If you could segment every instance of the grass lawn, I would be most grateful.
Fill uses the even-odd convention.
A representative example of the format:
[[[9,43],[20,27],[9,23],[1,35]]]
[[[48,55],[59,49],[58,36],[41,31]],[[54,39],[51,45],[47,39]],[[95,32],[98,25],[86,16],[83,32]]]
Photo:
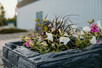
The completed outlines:
[[[14,28],[8,28],[0,30],[0,34],[5,34],[18,33],[23,32],[27,32],[27,30]]]

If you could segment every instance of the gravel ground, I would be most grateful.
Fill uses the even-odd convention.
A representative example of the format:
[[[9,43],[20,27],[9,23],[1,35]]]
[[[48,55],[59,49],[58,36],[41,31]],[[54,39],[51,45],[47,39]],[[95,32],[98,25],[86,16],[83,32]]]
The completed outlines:
[[[2,56],[3,56],[2,53],[2,49],[6,42],[7,43],[8,42],[21,40],[22,39],[18,37],[21,36],[27,35],[27,33],[30,33],[34,31],[28,31],[30,32],[19,33],[7,34],[0,34],[0,68],[5,68],[3,67]]]

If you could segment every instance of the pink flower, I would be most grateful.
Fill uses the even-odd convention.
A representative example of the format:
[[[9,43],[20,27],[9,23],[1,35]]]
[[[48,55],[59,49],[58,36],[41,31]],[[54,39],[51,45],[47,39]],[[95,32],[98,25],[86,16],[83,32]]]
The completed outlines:
[[[27,42],[25,42],[26,46],[26,47],[30,47],[29,43]]]
[[[27,41],[32,42],[32,40],[30,39]]]
[[[92,28],[96,25],[98,24],[93,23],[91,27]]]
[[[99,30],[97,24],[93,23],[91,27],[89,28],[91,28],[91,32],[94,33],[95,32],[99,32]]]
[[[33,33],[30,37],[32,38],[34,35]]]
[[[29,39],[27,43],[27,41],[25,42],[26,46],[26,47],[30,47],[30,44],[29,43],[33,41],[30,39]]]

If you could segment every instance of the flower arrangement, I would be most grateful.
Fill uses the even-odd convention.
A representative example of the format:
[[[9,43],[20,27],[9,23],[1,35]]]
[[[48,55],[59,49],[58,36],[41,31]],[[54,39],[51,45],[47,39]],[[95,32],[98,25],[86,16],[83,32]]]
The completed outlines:
[[[81,29],[78,28],[77,25],[73,25],[71,21],[70,19],[66,19],[64,16],[61,20],[59,20],[58,16],[57,18],[51,21],[46,18],[42,21],[40,21],[40,19],[39,18],[35,20],[41,28],[41,33],[37,33],[35,30],[34,33],[28,34],[28,37],[22,36],[22,40],[24,41],[24,46],[32,50],[43,54],[53,52],[59,52],[71,49],[82,49],[86,47],[97,43],[98,42],[99,42],[98,38],[100,38],[102,33],[102,29],[100,21],[97,22],[97,25],[94,21],[94,19],[88,22],[89,24],[89,26],[86,26]],[[71,22],[67,24],[67,20],[68,20]],[[38,23],[40,22],[42,22],[42,24]]]

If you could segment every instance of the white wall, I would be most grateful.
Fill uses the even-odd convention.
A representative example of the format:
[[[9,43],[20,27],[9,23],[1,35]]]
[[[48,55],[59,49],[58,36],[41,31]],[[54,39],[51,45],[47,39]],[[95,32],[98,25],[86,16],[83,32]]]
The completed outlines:
[[[82,26],[81,27],[85,25],[89,25],[86,23],[93,18],[97,21],[97,20],[101,20],[102,22],[102,0],[39,0],[41,1],[37,1],[25,6],[18,9],[17,23],[17,27],[19,28],[26,29],[35,29],[35,23],[34,19],[36,19],[36,12],[43,11],[43,16],[44,18],[47,14],[49,19],[54,19],[54,15],[60,16],[64,16],[70,14],[72,14],[81,15],[79,16],[69,18],[73,21],[74,24],[78,24],[78,26]]]

